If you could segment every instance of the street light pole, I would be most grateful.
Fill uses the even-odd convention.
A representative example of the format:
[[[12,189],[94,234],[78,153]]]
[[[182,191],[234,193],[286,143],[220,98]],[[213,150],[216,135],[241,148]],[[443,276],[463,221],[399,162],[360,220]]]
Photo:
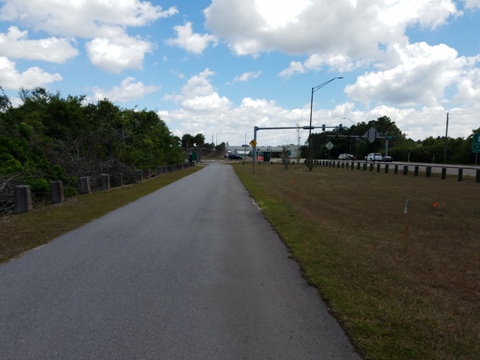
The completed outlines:
[[[316,91],[325,86],[331,82],[337,79],[343,79],[343,77],[335,77],[317,86],[313,87],[312,86],[311,97],[310,119],[309,128],[309,135],[308,154],[308,164],[310,171],[313,169],[312,148],[311,144],[312,142],[311,136],[312,124],[313,101],[313,96]]]

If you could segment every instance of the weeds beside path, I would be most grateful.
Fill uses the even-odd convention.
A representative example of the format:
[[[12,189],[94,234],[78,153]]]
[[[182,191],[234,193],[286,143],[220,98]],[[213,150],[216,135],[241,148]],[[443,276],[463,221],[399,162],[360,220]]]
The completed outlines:
[[[366,359],[475,359],[480,355],[480,219],[479,183],[418,177],[319,167],[310,172],[302,165],[290,166],[287,172],[283,166],[266,164],[258,167],[254,176],[249,165],[234,165],[239,177],[300,264],[308,281],[316,286]],[[407,239],[405,207],[407,197],[409,222]]]

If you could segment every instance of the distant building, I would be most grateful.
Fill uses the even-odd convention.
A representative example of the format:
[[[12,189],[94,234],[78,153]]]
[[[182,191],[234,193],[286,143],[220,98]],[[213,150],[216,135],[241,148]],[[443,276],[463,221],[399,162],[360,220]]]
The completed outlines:
[[[300,150],[298,145],[290,144],[289,145],[267,146],[257,146],[257,151],[263,156],[264,153],[268,153],[270,159],[281,158],[283,150],[285,147],[289,153],[289,157],[293,159],[297,158],[297,154],[299,154]],[[241,145],[239,146],[229,145],[227,149],[227,154],[235,154],[244,157],[251,157],[252,155],[253,148],[249,146],[247,147]]]

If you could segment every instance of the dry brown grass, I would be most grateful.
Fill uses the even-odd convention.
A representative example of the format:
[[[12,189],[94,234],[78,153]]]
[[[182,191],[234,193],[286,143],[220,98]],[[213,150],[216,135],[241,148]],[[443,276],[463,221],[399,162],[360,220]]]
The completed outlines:
[[[469,179],[459,183],[454,177],[446,179],[408,176],[339,168],[316,167],[311,173],[302,165],[290,166],[287,172],[282,166],[261,164],[252,177],[251,165],[236,165],[235,169],[244,183],[300,263],[307,279],[318,288],[361,352],[367,359],[472,359],[480,357],[480,185]],[[410,201],[409,209],[408,250],[406,244],[407,234],[404,210],[407,197]]]

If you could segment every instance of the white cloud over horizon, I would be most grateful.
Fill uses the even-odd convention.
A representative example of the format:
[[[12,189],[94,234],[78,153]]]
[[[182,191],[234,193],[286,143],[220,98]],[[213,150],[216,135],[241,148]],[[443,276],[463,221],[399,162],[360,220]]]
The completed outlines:
[[[67,91],[88,91],[88,97],[94,99],[107,98],[121,103],[156,109],[164,117],[173,132],[219,134],[232,143],[241,142],[253,126],[294,126],[309,119],[310,99],[304,95],[310,87],[337,76],[344,76],[342,83],[329,85],[314,101],[314,118],[316,122],[341,122],[342,117],[358,123],[387,115],[414,140],[429,136],[442,136],[447,112],[451,115],[451,136],[465,136],[480,125],[476,119],[480,105],[480,0],[402,0],[342,1],[285,0],[280,3],[267,0],[199,0],[194,7],[180,2],[170,7],[171,1],[119,0],[115,2],[99,0],[60,3],[55,0],[3,0],[0,6],[0,18],[4,26],[0,31],[0,86],[10,91],[40,86]],[[266,141],[279,141],[279,134],[262,134]]]

